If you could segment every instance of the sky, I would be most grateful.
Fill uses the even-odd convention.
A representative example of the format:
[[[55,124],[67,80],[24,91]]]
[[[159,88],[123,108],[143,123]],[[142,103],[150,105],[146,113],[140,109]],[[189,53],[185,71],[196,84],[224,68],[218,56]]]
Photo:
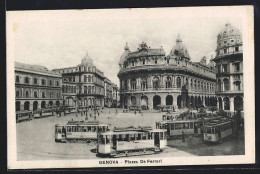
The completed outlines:
[[[160,48],[162,45],[167,55],[175,45],[178,34],[182,37],[183,44],[187,47],[192,61],[198,61],[205,55],[208,62],[212,54],[215,57],[215,52],[217,39],[217,35],[224,27],[228,21],[242,32],[242,24],[243,18],[237,11],[241,11],[240,7],[200,7],[194,8],[186,7],[184,8],[161,8],[139,9],[74,10],[36,11],[31,11],[7,12],[7,46],[12,48],[14,60],[23,63],[42,65],[50,69],[62,68],[76,66],[79,64],[86,53],[93,59],[94,64],[99,70],[103,71],[105,76],[109,78],[114,83],[119,84],[117,74],[119,71],[119,64],[120,57],[123,53],[127,41],[131,51],[136,51],[139,45],[143,41],[152,48]]]

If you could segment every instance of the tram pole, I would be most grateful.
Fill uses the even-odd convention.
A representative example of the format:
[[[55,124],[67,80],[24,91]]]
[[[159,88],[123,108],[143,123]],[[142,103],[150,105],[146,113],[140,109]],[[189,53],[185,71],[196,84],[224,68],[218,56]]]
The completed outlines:
[[[117,106],[117,83],[116,86],[116,115],[118,113]]]

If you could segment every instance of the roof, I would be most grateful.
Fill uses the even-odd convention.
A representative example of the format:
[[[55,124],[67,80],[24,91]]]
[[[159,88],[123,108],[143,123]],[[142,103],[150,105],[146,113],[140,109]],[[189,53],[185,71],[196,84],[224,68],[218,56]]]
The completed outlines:
[[[111,131],[107,132],[101,133],[101,135],[115,135],[130,134],[135,134],[147,132],[149,133],[152,132],[165,132],[168,130],[164,129],[151,129],[153,130],[141,131],[132,131],[118,132]]]
[[[47,68],[47,67],[40,65],[34,65],[28,64],[17,62],[15,60],[15,69],[18,70],[16,69],[28,70],[32,71],[36,73],[38,72],[40,73],[44,73],[52,75],[57,75],[61,76],[60,75],[59,73],[52,72],[54,71],[49,71]]]
[[[91,125],[95,126],[99,125],[100,126],[108,126],[105,124],[103,124],[98,121],[86,121],[88,122],[82,121],[67,121],[69,122],[65,125],[83,125],[81,126],[86,125]]]

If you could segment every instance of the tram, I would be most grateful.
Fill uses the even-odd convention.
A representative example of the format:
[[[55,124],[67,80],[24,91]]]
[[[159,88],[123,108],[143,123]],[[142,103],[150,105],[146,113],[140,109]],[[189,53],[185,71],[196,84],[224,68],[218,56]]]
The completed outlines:
[[[34,114],[34,118],[38,118],[46,116],[53,116],[57,109],[58,108],[41,108],[43,109],[39,109],[35,111],[34,110],[33,116]]]
[[[28,120],[32,120],[33,118],[33,112],[31,111],[17,111],[16,114],[16,123],[20,122],[21,121]]]
[[[74,142],[81,141],[85,141],[89,142],[93,140],[97,140],[97,137],[98,133],[106,131],[108,131],[108,125],[99,123],[99,121],[86,121],[88,122],[82,121],[68,121],[68,123],[64,125],[56,124],[55,127],[55,142],[65,142],[70,141]]]
[[[215,143],[220,141],[220,140],[232,135],[233,134],[232,123],[231,119],[222,117],[222,118],[211,120],[208,122],[204,124],[203,129],[203,140],[207,142],[211,142]]]
[[[125,128],[116,128],[112,131],[100,133],[98,139],[97,152],[97,156],[104,157],[125,157],[130,156],[145,155],[157,153],[162,151],[166,147],[167,143],[166,134],[166,130],[160,129],[153,129],[150,127],[140,127],[136,128],[132,127],[127,127]]]
[[[167,131],[167,138],[180,138],[184,132],[185,135],[197,135],[201,134],[201,128],[202,124],[201,120],[173,120],[169,121],[162,121],[156,122],[156,129],[166,129]]]

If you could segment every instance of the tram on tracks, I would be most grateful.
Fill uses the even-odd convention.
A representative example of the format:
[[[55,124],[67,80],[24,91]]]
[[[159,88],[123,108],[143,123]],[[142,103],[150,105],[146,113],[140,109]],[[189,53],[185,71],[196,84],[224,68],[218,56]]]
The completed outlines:
[[[206,142],[210,142],[215,143],[220,141],[220,140],[232,135],[233,133],[232,122],[230,118],[227,118],[223,117],[217,119],[211,120],[204,124],[203,129],[203,140]]]
[[[39,109],[33,112],[34,118],[39,118],[47,116],[53,116],[57,109],[58,108],[42,108],[40,109]]]
[[[33,112],[31,111],[17,111],[16,114],[16,123],[27,120],[32,120],[33,118]]]
[[[97,152],[97,156],[104,157],[125,157],[130,156],[145,155],[157,153],[162,151],[166,147],[167,143],[166,134],[166,130],[160,129],[153,129],[150,127],[140,127],[136,128],[132,127],[128,127],[124,128],[116,128],[112,131],[101,133],[99,134],[98,139]]]
[[[197,135],[201,134],[201,128],[202,124],[201,120],[170,120],[168,121],[162,121],[156,122],[156,129],[166,129],[167,131],[167,138],[181,138],[183,133],[186,135]]]
[[[72,142],[85,141],[90,142],[93,140],[97,140],[97,137],[98,133],[106,131],[108,131],[108,125],[100,123],[99,121],[68,121],[68,123],[64,125],[56,124],[55,127],[55,142]]]

